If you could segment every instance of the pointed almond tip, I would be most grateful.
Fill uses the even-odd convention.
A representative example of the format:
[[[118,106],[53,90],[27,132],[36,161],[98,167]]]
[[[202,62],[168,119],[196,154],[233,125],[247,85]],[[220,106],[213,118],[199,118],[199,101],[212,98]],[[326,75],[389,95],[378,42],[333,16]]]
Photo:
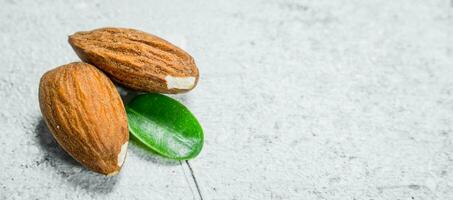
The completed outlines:
[[[68,37],[68,42],[71,46],[72,44],[73,46],[74,34],[70,35]]]

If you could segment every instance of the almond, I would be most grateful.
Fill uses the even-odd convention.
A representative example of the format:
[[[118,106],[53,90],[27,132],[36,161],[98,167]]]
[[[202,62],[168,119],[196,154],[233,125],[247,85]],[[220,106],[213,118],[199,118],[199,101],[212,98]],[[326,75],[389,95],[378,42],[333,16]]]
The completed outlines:
[[[44,119],[54,137],[63,149],[84,166],[96,172],[108,175],[114,175],[118,173],[122,166],[126,155],[129,135],[125,110],[120,97],[115,87],[108,77],[99,70],[90,64],[78,62],[61,66],[45,73],[41,79],[39,89],[39,99],[41,111]]]
[[[85,32],[78,32],[70,36],[68,41],[80,58],[84,61],[92,64],[106,73],[114,80],[130,88],[142,91],[166,93],[176,93],[187,92],[195,87],[199,78],[199,73],[193,58],[183,50],[168,42],[156,36],[138,30],[122,28],[103,28]]]

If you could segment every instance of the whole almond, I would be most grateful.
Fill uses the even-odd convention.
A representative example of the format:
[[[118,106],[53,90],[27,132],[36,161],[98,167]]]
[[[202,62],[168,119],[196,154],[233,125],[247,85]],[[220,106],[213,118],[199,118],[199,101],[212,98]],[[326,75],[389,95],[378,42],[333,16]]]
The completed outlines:
[[[39,99],[41,111],[46,123],[54,137],[63,149],[84,166],[96,172],[108,175],[114,175],[118,173],[122,166],[126,156],[129,135],[125,110],[120,97],[115,87],[108,77],[99,70],[90,64],[78,62],[61,66],[45,73],[41,79],[39,89]]]
[[[102,28],[91,31],[83,32],[78,32],[70,36],[68,41],[80,58],[84,61],[92,64],[108,74],[114,80],[124,85],[133,89],[144,91],[166,93],[176,93],[187,92],[195,87],[199,78],[199,73],[193,58],[183,50],[168,42],[156,36],[138,30],[122,28]]]

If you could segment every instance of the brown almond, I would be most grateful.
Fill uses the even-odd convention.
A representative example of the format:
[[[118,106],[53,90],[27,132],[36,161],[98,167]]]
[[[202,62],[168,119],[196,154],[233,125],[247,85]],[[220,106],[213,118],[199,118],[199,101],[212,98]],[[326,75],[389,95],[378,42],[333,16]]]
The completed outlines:
[[[108,175],[114,175],[118,173],[122,166],[126,155],[129,135],[125,110],[118,92],[108,77],[92,65],[85,63],[78,62],[61,66],[45,73],[41,79],[39,89],[39,99],[41,111],[45,121],[50,131],[60,146],[76,160],[86,167],[96,172]]]
[[[78,32],[70,36],[68,41],[80,58],[84,61],[92,64],[106,73],[114,80],[130,88],[142,91],[166,93],[180,93],[189,91],[195,87],[199,78],[199,73],[193,58],[183,50],[168,42],[154,35],[137,30],[122,28],[102,28],[91,31],[83,32]]]

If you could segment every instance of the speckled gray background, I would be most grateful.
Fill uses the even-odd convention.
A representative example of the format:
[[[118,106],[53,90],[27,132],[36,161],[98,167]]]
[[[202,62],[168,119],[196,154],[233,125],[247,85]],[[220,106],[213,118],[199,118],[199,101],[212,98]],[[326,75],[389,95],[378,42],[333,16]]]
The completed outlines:
[[[366,0],[272,1],[268,0],[194,1],[123,1],[83,0],[51,1],[0,0],[0,199],[201,199],[309,199],[374,200],[453,199],[453,2],[449,0],[398,0],[390,1]],[[197,88],[191,93],[176,96],[192,110],[205,128],[205,145],[201,155],[188,163],[165,160],[144,150],[134,143],[129,146],[127,161],[118,177],[106,178],[84,169],[58,147],[42,121],[38,105],[37,93],[39,78],[45,71],[78,59],[66,41],[69,33],[103,26],[132,27],[158,35],[184,48],[194,56],[201,72],[201,79]]]

